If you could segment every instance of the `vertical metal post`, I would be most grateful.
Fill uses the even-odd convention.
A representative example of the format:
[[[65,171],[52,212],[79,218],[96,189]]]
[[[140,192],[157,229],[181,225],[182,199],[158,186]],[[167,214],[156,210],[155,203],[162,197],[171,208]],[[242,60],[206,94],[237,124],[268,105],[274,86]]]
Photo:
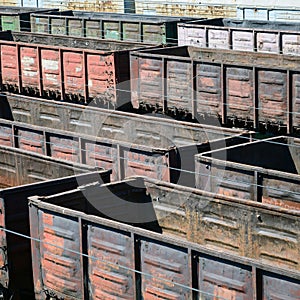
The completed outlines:
[[[227,122],[227,96],[226,79],[227,75],[226,74],[226,67],[222,62],[221,64],[221,96],[222,106],[221,110],[222,118],[222,124],[226,124]]]
[[[289,70],[287,70],[287,134],[292,134],[293,132],[293,120],[294,122],[293,114],[293,109],[294,111],[293,104],[293,99],[294,95],[293,88],[293,73]]]

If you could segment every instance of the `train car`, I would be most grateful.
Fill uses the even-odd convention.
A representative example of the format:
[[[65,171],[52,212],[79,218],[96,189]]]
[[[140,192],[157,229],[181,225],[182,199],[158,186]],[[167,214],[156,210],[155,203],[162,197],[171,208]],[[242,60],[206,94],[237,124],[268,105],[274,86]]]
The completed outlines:
[[[2,90],[10,91],[33,96],[38,96],[87,104],[92,100],[107,107],[115,107],[121,103],[130,104],[130,93],[126,87],[130,78],[129,65],[129,50],[140,49],[148,45],[138,43],[80,38],[20,32],[8,32],[0,32],[1,62],[1,78],[0,82]],[[116,87],[125,81],[123,89]]]
[[[200,21],[195,21],[178,24],[178,44],[181,46],[185,45],[190,46],[198,46],[202,48],[208,48],[227,49],[244,51],[265,52],[292,55],[300,55],[299,33],[300,23],[265,21],[231,19],[215,19]]]
[[[177,23],[192,20],[192,18],[185,17],[176,17],[130,14],[103,13],[82,11],[72,11],[67,11],[31,14],[31,22],[32,32],[75,36],[91,38],[91,37],[103,39],[131,41],[135,42],[151,44],[164,44],[177,45]]]
[[[296,56],[214,49],[207,49],[189,46],[136,51],[131,52],[131,79],[132,104],[134,108],[161,112],[165,114],[179,115],[189,113],[193,118],[204,117],[210,117],[219,119],[221,123],[237,126],[251,126],[258,130],[270,129],[281,130],[290,133],[299,132],[299,105],[298,96],[299,66],[300,58]]]
[[[58,193],[71,188],[76,188],[78,184],[76,180],[84,180],[86,175],[82,175],[84,172],[90,174],[88,182],[91,182],[91,177],[99,181],[108,183],[110,180],[110,171],[100,170],[96,172],[97,168],[81,164],[68,162],[23,150],[4,146],[1,140],[0,151],[0,206],[1,214],[0,223],[1,227],[0,238],[0,294],[3,299],[12,299],[22,300],[34,298],[30,249],[30,240],[21,238],[20,235],[25,235],[29,236],[29,221],[27,197],[38,194],[45,195],[49,195],[55,191]],[[11,234],[11,231],[17,231],[19,235]],[[65,177],[59,181],[55,178]],[[91,176],[91,172],[96,174]]]
[[[203,189],[205,186],[209,191],[222,194],[249,200],[256,199],[256,201],[293,209],[300,209],[300,185],[299,166],[300,158],[299,153],[300,139],[296,138],[282,136],[264,140],[260,140],[238,146],[228,147],[224,149],[196,155],[196,187]],[[226,152],[226,159],[223,158]]]
[[[154,148],[161,148],[173,146],[179,147],[194,144],[200,144],[241,134],[246,131],[242,129],[221,127],[220,123],[215,122],[210,125],[199,123],[187,122],[175,120],[168,117],[164,118],[159,115],[147,114],[141,115],[133,113],[103,109],[91,106],[87,106],[64,102],[48,100],[9,93],[1,93],[0,98],[0,117],[4,119],[40,126],[48,128],[62,130],[86,135],[97,136],[105,138],[138,144],[142,144],[150,146]]]
[[[101,186],[93,184],[64,193],[43,197],[30,197],[29,201],[35,295],[36,299],[60,298],[67,299],[211,299],[215,298],[236,299],[266,299],[275,297],[279,299],[298,299],[300,290],[299,253],[298,249],[299,211],[280,208],[256,202],[221,196],[149,179],[132,178],[125,181]]]
[[[248,141],[252,134],[245,131],[232,131],[230,136],[223,136],[221,131],[215,133],[220,138],[208,141],[205,139],[200,143],[181,146],[169,142],[169,146],[164,146],[156,147],[150,144],[135,144],[129,140],[125,142],[118,140],[113,140],[108,138],[85,135],[78,132],[74,133],[16,122],[0,120],[0,144],[42,154],[50,157],[78,163],[82,163],[95,167],[112,170],[111,181],[117,181],[134,175],[149,176],[147,177],[194,187],[194,172],[195,168],[194,159],[194,155],[203,152],[228,146],[242,143]]]
[[[19,31],[31,31],[31,22],[30,15],[35,12],[45,13],[51,11],[57,11],[58,13],[58,8],[54,9],[39,8],[27,7],[3,6],[0,6],[0,30],[4,31],[8,30]]]
[[[258,5],[252,5],[238,4],[236,8],[236,17],[240,19],[251,20],[273,21],[288,22],[300,22],[300,10],[298,6],[291,3],[285,3],[290,5],[283,6],[275,5],[266,6]]]

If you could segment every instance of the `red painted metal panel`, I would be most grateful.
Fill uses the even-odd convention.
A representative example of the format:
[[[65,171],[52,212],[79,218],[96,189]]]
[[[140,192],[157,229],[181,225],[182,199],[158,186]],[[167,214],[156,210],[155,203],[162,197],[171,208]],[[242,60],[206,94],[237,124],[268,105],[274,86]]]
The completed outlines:
[[[18,129],[17,133],[18,137],[18,147],[21,149],[41,154],[45,154],[44,139],[43,132],[35,131],[34,130]]]
[[[280,276],[280,274],[264,273],[262,276],[263,296],[262,300],[267,300],[271,299],[278,300],[291,300],[300,299],[300,282],[284,276]]]
[[[259,120],[264,123],[267,122],[283,123],[286,124],[287,116],[287,77],[286,72],[269,70],[258,70],[258,85],[257,89],[259,100]]]
[[[255,108],[253,98],[253,70],[249,68],[228,67],[226,70],[227,88],[227,100],[226,98],[227,106],[227,117],[253,121],[253,119]]]
[[[19,82],[18,78],[19,72],[17,62],[18,62],[18,58],[17,49],[16,45],[1,45],[1,68],[3,85],[7,86],[18,87],[18,82]]]
[[[78,139],[70,137],[65,136],[53,135],[54,136],[50,136],[49,140],[48,147],[50,147],[50,156],[54,158],[57,158],[74,162],[80,162],[79,149],[79,144]]]
[[[39,91],[39,69],[37,53],[37,48],[35,47],[21,46],[20,49],[20,60],[21,74],[22,84],[23,88],[27,88],[29,92],[30,90]]]
[[[120,175],[118,171],[119,169],[119,159],[118,155],[117,146],[111,144],[92,142],[87,141],[85,144],[85,149],[84,154],[86,162],[89,165],[104,168],[102,169],[112,170],[111,181],[115,181],[120,179]]]
[[[142,297],[146,300],[165,299],[172,300],[191,299],[191,290],[188,288],[190,284],[190,275],[186,266],[188,265],[188,254],[185,249],[179,249],[168,245],[160,244],[154,241],[141,240],[141,271],[150,275],[142,275]],[[188,287],[186,288],[175,284],[177,283]]]
[[[80,233],[77,219],[68,218],[44,212],[39,212],[39,236],[42,241],[40,249],[43,285],[45,289],[53,290],[68,297],[74,297],[78,299],[83,299],[82,282],[82,277],[80,261],[80,255],[71,251],[80,252]]]
[[[116,96],[116,92],[115,88],[116,82],[115,69],[114,54],[111,54],[103,56],[98,55],[94,54],[88,54],[87,59],[88,93],[90,98],[95,99],[99,98],[99,95],[101,95],[101,101],[110,101],[114,102]]]
[[[141,59],[139,62],[139,77],[134,80],[138,80],[138,91],[135,91],[137,97],[140,103],[146,103],[154,107],[158,104],[161,108],[163,104],[162,93],[163,85],[162,81],[163,73],[163,68],[162,61],[158,59]],[[134,105],[137,109],[136,105]]]
[[[133,300],[135,296],[135,288],[134,283],[135,273],[129,270],[135,268],[133,253],[134,252],[132,240],[129,234],[124,233],[112,230],[109,228],[89,225],[87,234],[88,242],[88,255],[90,255],[89,262],[88,275],[89,281],[90,299],[97,299],[101,300],[108,299],[114,300],[123,299]]]
[[[186,83],[192,81],[193,71],[191,64],[188,62],[182,62],[174,60],[166,62],[167,66],[167,72],[166,76],[167,84],[167,105],[169,109],[176,109],[186,111],[191,110],[192,106],[193,96],[193,89],[191,85]]]
[[[170,166],[168,153],[164,154],[153,153],[145,151],[140,151],[137,149],[127,149],[125,148],[122,152],[121,156],[124,157],[124,165],[125,177],[134,176],[134,175],[141,176],[147,176],[151,178],[168,181],[170,181],[170,172],[169,168]]]
[[[62,63],[64,67],[64,76],[63,83],[66,95],[79,95],[83,96],[85,88],[85,72],[84,68],[85,68],[83,60],[83,52],[78,53],[69,51],[63,51],[63,59]]]
[[[253,286],[252,269],[246,266],[213,257],[203,255],[199,257],[198,267],[199,281],[199,289],[202,293],[199,299],[242,299],[244,300],[253,299]]]
[[[60,94],[61,87],[61,83],[59,63],[60,58],[58,49],[41,49],[41,66],[43,85],[43,89],[46,94],[48,94],[51,92],[58,94],[56,95]]]
[[[201,115],[205,114],[217,116],[217,115],[221,115],[222,106],[221,103],[221,67],[218,65],[203,63],[198,63],[196,69],[197,67],[197,112]]]
[[[8,146],[12,147],[13,145],[13,141],[12,130],[11,126],[2,124],[0,126],[0,144],[3,146]]]
[[[245,246],[247,243],[247,225],[249,224],[247,211],[244,209],[235,207],[233,210],[230,204],[219,205],[218,203],[204,203],[201,201],[195,203],[190,207],[186,207],[186,214],[190,217],[188,234],[187,239],[215,250],[225,251],[237,255],[245,255],[247,250]]]

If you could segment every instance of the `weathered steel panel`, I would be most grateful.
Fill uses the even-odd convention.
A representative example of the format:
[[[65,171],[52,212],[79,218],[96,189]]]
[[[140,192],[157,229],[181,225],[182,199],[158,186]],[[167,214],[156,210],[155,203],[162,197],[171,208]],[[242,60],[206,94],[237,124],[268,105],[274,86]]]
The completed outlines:
[[[189,286],[190,276],[186,267],[188,263],[188,254],[185,249],[172,248],[168,245],[163,245],[156,243],[153,241],[141,240],[141,271],[148,276],[142,275],[142,285],[141,290],[143,299],[160,299],[158,298],[167,299],[190,299],[191,295],[191,291],[187,288],[176,285],[177,284]],[[175,282],[176,284],[172,285],[169,282]]]
[[[91,12],[68,11],[41,14],[32,14],[31,17],[32,32],[38,32],[87,37],[97,37],[107,39],[140,42],[152,44],[177,44],[177,23],[192,19],[187,17],[168,17],[148,15],[126,14],[101,13]],[[60,29],[59,33],[57,28]]]
[[[188,222],[190,227],[188,228],[187,239],[194,242],[204,245],[213,249],[217,249],[233,253],[237,255],[247,255],[245,247],[247,227],[249,215],[244,208],[235,207],[233,211],[231,204],[220,204],[212,202],[202,201],[198,203],[192,202],[187,209],[186,213],[191,218]]]
[[[135,263],[133,253],[134,252],[132,240],[129,233],[118,231],[113,231],[109,228],[95,225],[89,225],[87,232],[87,246],[89,258],[89,269],[88,273],[90,294],[90,299],[134,299],[135,295],[135,288],[134,281],[135,273],[129,270],[135,268]],[[122,265],[121,269],[118,265]]]
[[[259,120],[264,123],[269,122],[280,123],[284,124],[283,120],[287,120],[287,83],[288,85],[286,72],[263,70],[258,70],[258,81],[257,85],[259,105],[258,104],[259,113]]]
[[[64,76],[63,80],[65,89],[65,93],[67,97],[72,95],[76,96],[77,95],[84,95],[85,83],[85,67],[83,64],[83,54],[81,53],[67,52],[63,52],[63,61],[61,62],[64,66]]]
[[[221,68],[219,65],[202,63],[204,64],[196,64],[197,83],[197,87],[196,89],[197,93],[197,97],[196,104],[197,112],[200,116],[205,115],[212,115],[216,116],[221,115],[222,106],[221,105],[221,93],[222,95],[221,86],[221,80],[220,76]]]
[[[296,261],[299,255],[298,246],[299,212],[234,198],[222,197],[201,191],[148,179],[143,180],[147,190],[142,189],[143,184],[138,178],[105,186],[88,186],[47,197],[30,197],[31,233],[35,238],[35,215],[45,213],[54,217],[58,216],[67,220],[77,220],[71,227],[81,228],[81,236],[83,240],[83,254],[92,256],[82,261],[80,267],[84,276],[89,279],[88,284],[82,286],[86,298],[113,299],[118,298],[143,299],[183,299],[200,298],[211,299],[216,297],[240,299],[267,299],[278,291],[278,299],[285,299],[278,288],[286,284],[285,295],[289,295],[291,299],[298,296],[300,283],[299,265]],[[160,228],[159,233],[139,228],[141,223],[134,227],[100,218],[103,206],[110,205],[113,212],[118,213],[113,204],[108,202],[110,195],[128,196],[131,203],[134,198],[138,204],[141,199],[151,198],[155,213],[163,209],[165,214],[157,220],[159,227],[163,222],[165,217],[170,218],[171,206],[178,200],[177,206],[181,205],[185,214],[188,231],[185,237],[176,234],[170,235]],[[43,244],[37,244],[33,256],[33,265],[39,265],[37,253],[42,252]],[[35,277],[35,290],[37,294],[43,293],[44,284]],[[67,293],[61,295],[51,288],[52,296],[66,297]],[[40,278],[48,271],[44,269],[36,269]],[[126,201],[120,213],[124,212],[130,205]],[[81,190],[90,195],[89,201],[82,195]],[[206,243],[203,238],[204,226],[210,233],[205,233]],[[221,242],[215,244],[208,242],[217,239]],[[147,212],[139,210],[139,217]],[[64,225],[64,232],[71,229]],[[240,248],[239,253],[232,248]],[[93,210],[88,209],[93,204]],[[137,270],[135,275],[132,269]]]
[[[174,164],[169,157],[173,158],[169,151],[164,153],[155,153],[154,151],[151,153],[137,149],[123,148],[120,156],[124,159],[124,178],[136,175],[139,176],[145,176],[165,181],[171,181],[170,168],[172,163]]]
[[[7,45],[1,45],[1,69],[2,85],[6,86],[8,88],[10,87],[16,90],[19,84],[19,78],[18,80],[19,73],[17,63],[18,65],[18,59],[17,48],[12,45],[13,46]]]
[[[63,217],[58,215],[49,214],[45,212],[39,212],[39,237],[43,242],[40,253],[41,265],[42,270],[44,270],[42,278],[41,277],[45,289],[53,290],[68,297],[83,298],[82,283],[82,275],[80,265],[80,255],[78,252],[81,252],[80,233],[80,229],[76,219]],[[75,251],[76,253],[70,251]]]
[[[205,125],[188,122],[182,122],[166,118],[159,118],[149,115],[141,115],[108,110],[54,101],[45,100],[38,98],[9,94],[2,94],[1,103],[6,103],[10,108],[13,119],[20,122],[61,130],[118,140],[142,145],[142,144],[157,148],[163,148],[171,146],[185,146],[197,143],[200,144],[215,140],[240,134],[245,131],[239,129]]]
[[[288,278],[284,276],[280,276],[280,274],[276,274],[266,272],[262,274],[262,284],[264,288],[264,291],[263,300],[272,299],[277,299],[281,300],[288,299],[286,300],[298,299],[300,296],[300,291],[299,286],[300,284],[298,280],[294,280],[290,278]]]
[[[274,4],[276,5],[265,6],[265,3],[261,4],[257,6],[245,5],[242,3],[238,5],[236,9],[238,19],[252,20],[256,19],[257,20],[271,21],[294,22],[298,22],[300,19],[300,11],[297,7],[298,3],[294,3],[290,1],[285,3],[286,7],[282,7],[281,5]]]
[[[212,30],[208,31],[208,47],[211,48],[225,49],[229,49],[230,42],[229,38],[229,34],[228,30]]]
[[[101,95],[105,95],[105,97],[108,101],[111,100],[113,101],[117,94],[115,88],[117,83],[117,79],[115,76],[115,63],[113,54],[102,57],[98,55],[94,55],[90,54],[92,55],[87,55],[87,64],[86,64],[88,80],[88,97],[91,99],[97,99]]]
[[[60,58],[59,55],[59,50],[55,49],[50,50],[44,49],[40,49],[41,64],[40,68],[42,73],[43,88],[45,95],[51,95],[51,93],[57,94],[56,95],[57,98],[59,94],[61,89],[61,77],[59,63]]]
[[[120,165],[119,156],[117,145],[112,145],[112,144],[89,141],[85,141],[84,147],[85,155],[84,153],[85,159],[85,163],[92,166],[100,167],[104,169],[112,169],[111,181],[116,181],[121,179],[119,172]]]
[[[299,223],[298,219],[293,220],[289,218],[283,217],[280,218],[280,222],[276,222],[276,217],[266,213],[260,213],[258,218],[257,216],[253,216],[253,226],[251,230],[253,253],[252,252],[253,257],[256,257],[262,261],[265,261],[271,264],[274,262],[277,266],[284,265],[292,269],[299,269],[299,262],[298,258],[299,252],[299,233],[298,229]]]
[[[39,70],[37,50],[36,48],[25,47],[21,47],[20,50],[20,60],[21,76],[22,88],[29,92],[28,93],[32,90],[34,90],[38,91],[39,89]]]
[[[21,31],[30,31],[31,28],[30,23],[30,17],[31,13],[35,12],[39,12],[58,11],[58,8],[50,10],[49,9],[33,8],[35,7],[30,8],[27,4],[22,2],[23,7],[18,7],[19,4],[18,1],[15,3],[9,3],[9,1],[1,1],[1,4],[7,5],[11,4],[13,6],[0,6],[0,22],[2,31],[8,30]]]
[[[155,60],[145,58],[140,60],[136,58],[131,61],[131,69],[133,73],[137,69],[137,75],[131,83],[136,85],[137,90],[132,91],[132,103],[134,108],[139,108],[139,101],[141,104],[146,103],[154,107],[158,104],[158,105],[162,106],[163,98],[162,100],[163,82],[163,62],[159,59]]]
[[[193,74],[193,70],[189,63],[175,61],[171,61],[166,63],[166,68],[167,72],[166,76],[167,80],[167,94],[168,96],[166,100],[168,104],[168,108],[172,110],[175,109],[182,110],[186,110],[193,106],[193,90],[185,83],[192,80]]]
[[[148,1],[136,0],[135,5],[136,13],[139,14],[165,15],[168,16],[185,16],[201,18],[206,18],[229,17],[236,17],[236,4],[221,3],[217,5],[215,1],[203,3],[197,2],[199,1],[189,0],[180,2],[176,1],[169,2],[167,1]]]
[[[299,181],[287,178],[283,178],[282,176],[263,175],[261,179],[264,186],[263,191],[262,198],[262,202],[287,208],[292,209],[300,209],[300,192]],[[298,159],[299,162],[299,158]]]
[[[22,149],[23,150],[29,151],[41,154],[46,154],[45,143],[43,132],[35,130],[25,129],[18,129],[16,135],[17,133],[18,141],[18,148]]]
[[[80,158],[79,154],[80,152],[79,139],[74,136],[53,134],[49,136],[48,144],[49,150],[49,156],[60,159],[75,162],[80,162]]]
[[[8,125],[2,124],[0,126],[0,144],[3,146],[7,146],[12,147],[13,145],[13,138],[12,127]]]
[[[248,266],[235,263],[221,259],[217,259],[214,257],[203,255],[199,257],[198,267],[199,279],[199,289],[202,293],[200,298],[211,299],[215,298],[230,299],[253,299],[253,278],[252,269]]]
[[[211,48],[228,49],[245,51],[264,52],[290,54],[296,54],[300,51],[299,46],[299,23],[291,23],[264,21],[256,21],[250,18],[245,20],[237,19],[217,19],[198,21],[194,21],[178,24],[178,44],[196,46],[206,48]]]
[[[253,97],[253,89],[254,85],[253,80],[253,69],[249,68],[250,69],[233,67],[232,68],[228,67],[226,70],[226,77],[227,81],[226,83],[227,91],[226,102],[227,106],[226,107],[228,116],[239,119],[249,120],[253,121],[255,105]]]

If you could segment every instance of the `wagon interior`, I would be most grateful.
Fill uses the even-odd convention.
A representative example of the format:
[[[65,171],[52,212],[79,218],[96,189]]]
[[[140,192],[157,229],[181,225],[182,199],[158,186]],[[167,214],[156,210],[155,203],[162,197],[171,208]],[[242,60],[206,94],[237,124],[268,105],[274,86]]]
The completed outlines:
[[[252,166],[295,174],[300,174],[300,139],[289,137],[279,137],[251,143],[247,143],[219,150],[214,151],[213,157],[223,159],[225,156],[227,161]],[[212,153],[206,153],[202,156],[212,156]]]
[[[152,196],[147,192],[145,183],[143,178],[138,177],[134,177],[130,179],[110,184],[102,185],[97,181],[86,185],[80,186],[76,189],[42,198],[43,203],[52,204],[64,208],[70,209],[90,215],[106,218],[123,222],[131,225],[161,233],[162,231],[158,223],[152,202]],[[153,220],[148,222],[141,222],[140,219]],[[137,205],[139,204],[150,204],[148,205]]]

